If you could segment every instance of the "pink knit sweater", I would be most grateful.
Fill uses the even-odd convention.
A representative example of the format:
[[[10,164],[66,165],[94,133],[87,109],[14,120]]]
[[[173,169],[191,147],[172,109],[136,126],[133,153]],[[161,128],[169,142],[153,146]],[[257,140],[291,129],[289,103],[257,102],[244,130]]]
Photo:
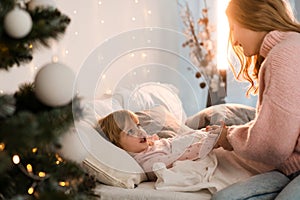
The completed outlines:
[[[266,35],[260,50],[260,54],[266,58],[259,72],[259,96],[257,106],[257,114],[254,120],[242,126],[233,126],[228,129],[228,139],[237,154],[245,158],[261,162],[275,167],[287,175],[300,170],[300,75],[300,34],[293,32],[286,32],[272,31]]]

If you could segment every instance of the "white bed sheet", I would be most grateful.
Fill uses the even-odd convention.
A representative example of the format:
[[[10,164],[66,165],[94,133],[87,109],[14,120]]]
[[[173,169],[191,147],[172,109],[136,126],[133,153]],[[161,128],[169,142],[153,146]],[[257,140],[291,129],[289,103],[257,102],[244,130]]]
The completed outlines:
[[[212,197],[210,193],[207,189],[203,190],[194,192],[176,192],[163,190],[159,190],[155,189],[155,182],[142,182],[136,188],[132,189],[126,189],[118,187],[109,186],[99,183],[95,189],[95,194],[100,196],[99,199],[102,200],[155,200],[159,199],[162,200],[180,200],[184,199],[191,200],[198,199],[204,200],[208,200]],[[270,166],[265,165],[243,159],[239,157],[233,152],[226,151],[220,148],[213,151],[216,153],[218,161],[218,165],[216,173],[222,174],[228,178],[226,178],[221,180],[224,186],[229,185],[233,183],[244,179],[256,174],[264,172],[271,170]]]
[[[95,194],[99,196],[99,200],[155,200],[171,200],[169,199],[176,200],[184,200],[182,199],[191,200],[208,200],[212,197],[208,190],[203,190],[195,192],[177,192],[167,191],[155,190],[154,187],[154,182],[144,182],[140,184],[134,189],[127,189],[116,187],[106,185],[99,183],[95,189]]]

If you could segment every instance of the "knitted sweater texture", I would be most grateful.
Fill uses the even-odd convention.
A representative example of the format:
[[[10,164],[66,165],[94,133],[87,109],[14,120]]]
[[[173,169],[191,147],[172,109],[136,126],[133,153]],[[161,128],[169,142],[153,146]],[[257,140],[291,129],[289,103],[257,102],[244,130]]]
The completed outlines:
[[[254,120],[242,126],[233,126],[229,127],[227,137],[235,152],[239,155],[245,158],[261,162],[270,165],[288,175],[300,170],[300,75],[300,34],[295,32],[288,32],[272,31],[266,35],[260,50],[260,54],[265,58],[264,62],[261,67],[259,74],[259,96],[257,104],[257,113]]]

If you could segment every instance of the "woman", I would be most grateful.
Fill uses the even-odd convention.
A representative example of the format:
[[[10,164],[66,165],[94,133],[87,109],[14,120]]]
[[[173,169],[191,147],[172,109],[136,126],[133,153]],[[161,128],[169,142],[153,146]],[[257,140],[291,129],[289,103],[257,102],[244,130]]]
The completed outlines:
[[[300,140],[299,136],[300,130],[300,25],[295,19],[290,11],[288,4],[283,0],[230,0],[226,12],[230,27],[229,47],[233,49],[241,70],[235,74],[233,64],[232,69],[237,78],[246,80],[250,82],[250,87],[246,95],[258,93],[257,114],[254,120],[244,125],[238,126],[224,127],[216,147],[222,147],[227,150],[232,150],[241,157],[274,166],[274,171],[252,177],[244,182],[232,185],[214,194],[213,199],[292,199],[300,199]]]

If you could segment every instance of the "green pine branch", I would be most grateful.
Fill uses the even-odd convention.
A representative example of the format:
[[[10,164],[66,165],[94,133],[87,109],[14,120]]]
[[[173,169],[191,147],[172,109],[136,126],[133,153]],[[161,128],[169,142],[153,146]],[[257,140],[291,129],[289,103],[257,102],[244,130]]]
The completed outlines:
[[[34,93],[34,84],[23,84],[14,95],[4,95],[0,96],[0,191],[0,199],[56,199],[61,200],[70,199],[93,199],[91,192],[94,187],[96,182],[94,177],[88,176],[78,164],[68,160],[61,159],[57,153],[58,148],[60,147],[59,138],[68,131],[74,124],[74,120],[78,120],[82,114],[80,106],[79,98],[75,97],[72,102],[64,106],[52,108],[39,102]],[[38,175],[38,172],[44,172],[47,176],[46,178],[34,179],[27,174],[25,168],[29,164],[32,166],[34,175]],[[18,155],[21,160],[20,164],[13,164],[12,159],[13,155]],[[33,194],[28,194],[28,190],[33,184],[35,193]],[[66,186],[59,185],[60,182],[68,182]],[[36,151],[31,150],[36,149]]]
[[[9,11],[14,8],[14,4],[15,0],[1,0],[0,3],[0,65],[0,69],[8,70],[15,65],[19,66],[22,63],[27,63],[31,61],[33,57],[33,50],[39,46],[50,47],[50,39],[54,40],[58,40],[59,38],[65,31],[70,22],[70,18],[62,13],[57,9],[51,7],[45,8],[37,8],[33,11],[27,10],[31,16],[33,23],[32,29],[30,33],[25,37],[20,39],[16,39],[12,38],[6,34],[3,23],[4,18]]]

